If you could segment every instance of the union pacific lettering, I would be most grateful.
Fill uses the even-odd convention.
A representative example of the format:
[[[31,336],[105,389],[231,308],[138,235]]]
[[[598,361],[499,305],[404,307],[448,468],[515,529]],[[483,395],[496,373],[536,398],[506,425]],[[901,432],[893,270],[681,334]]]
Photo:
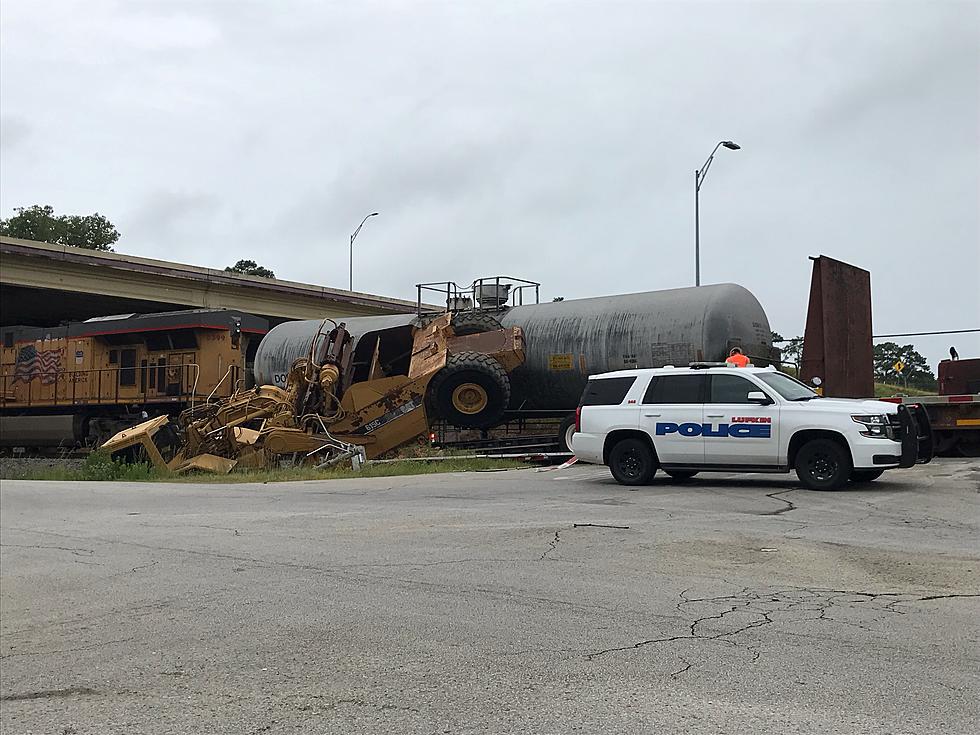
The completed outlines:
[[[661,436],[676,434],[686,437],[695,437],[699,436],[708,437],[755,438],[771,438],[771,423],[759,424],[741,421],[737,423],[721,423],[716,427],[711,424],[660,422],[656,423],[656,435]]]

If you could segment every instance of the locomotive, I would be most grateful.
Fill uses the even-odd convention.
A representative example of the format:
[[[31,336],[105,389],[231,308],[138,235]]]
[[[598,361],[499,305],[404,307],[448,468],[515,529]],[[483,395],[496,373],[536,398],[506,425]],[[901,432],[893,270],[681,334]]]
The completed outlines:
[[[147,417],[175,414],[209,398],[223,398],[252,385],[252,366],[260,339],[270,330],[267,320],[234,310],[196,309],[173,312],[108,316],[51,327],[4,327],[0,352],[0,446],[61,447],[96,446],[114,433]]]

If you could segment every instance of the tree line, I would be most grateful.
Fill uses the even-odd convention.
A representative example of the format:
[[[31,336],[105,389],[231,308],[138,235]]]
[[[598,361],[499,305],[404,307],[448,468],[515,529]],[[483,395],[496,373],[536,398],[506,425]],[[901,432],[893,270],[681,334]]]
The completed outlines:
[[[76,215],[56,214],[52,206],[46,205],[14,208],[12,217],[0,220],[0,235],[103,252],[114,252],[113,246],[120,238],[120,234],[114,225],[104,216],[98,212],[88,215]],[[268,278],[275,278],[274,272],[252,260],[241,259],[224,271]]]
[[[874,378],[876,382],[907,386],[922,390],[936,390],[937,380],[925,357],[910,344],[902,345],[890,341],[873,344]],[[781,357],[783,361],[799,365],[802,359],[803,337],[784,339],[778,332],[772,332],[772,343],[777,346],[781,345]]]

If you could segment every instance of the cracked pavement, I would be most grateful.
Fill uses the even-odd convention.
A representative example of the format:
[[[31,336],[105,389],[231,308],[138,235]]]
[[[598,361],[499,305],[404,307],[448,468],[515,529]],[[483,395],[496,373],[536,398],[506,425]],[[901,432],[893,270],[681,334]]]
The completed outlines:
[[[677,485],[663,480],[637,490],[617,486],[604,469],[579,465],[553,472],[522,471],[257,485],[78,483],[4,481],[0,487],[0,729],[5,733],[566,733],[971,733],[980,714],[980,460],[939,460],[834,494],[803,491],[790,475],[705,475]]]

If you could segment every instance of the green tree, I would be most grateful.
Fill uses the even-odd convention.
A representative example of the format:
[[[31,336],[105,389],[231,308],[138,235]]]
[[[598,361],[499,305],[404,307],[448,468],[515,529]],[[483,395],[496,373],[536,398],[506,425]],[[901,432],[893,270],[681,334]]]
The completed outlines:
[[[238,273],[269,278],[275,278],[274,271],[259,265],[254,261],[250,260],[239,260],[234,266],[226,267],[224,270],[228,272]]]
[[[937,386],[936,378],[924,356],[917,352],[912,345],[899,345],[893,342],[883,342],[874,345],[873,350],[874,369],[875,381],[884,383],[903,384],[924,390],[934,390]],[[900,372],[895,369],[895,365],[900,362],[905,366]]]
[[[46,205],[36,205],[29,207],[14,208],[15,214],[7,219],[0,219],[0,235],[100,251],[113,251],[112,245],[119,240],[120,234],[109,220],[99,213],[88,215],[55,215],[53,207]]]
[[[790,362],[799,365],[802,355],[802,351],[803,337],[797,337],[786,339],[776,332],[772,332],[771,340],[774,346],[779,348],[781,352],[781,359],[785,362]]]

